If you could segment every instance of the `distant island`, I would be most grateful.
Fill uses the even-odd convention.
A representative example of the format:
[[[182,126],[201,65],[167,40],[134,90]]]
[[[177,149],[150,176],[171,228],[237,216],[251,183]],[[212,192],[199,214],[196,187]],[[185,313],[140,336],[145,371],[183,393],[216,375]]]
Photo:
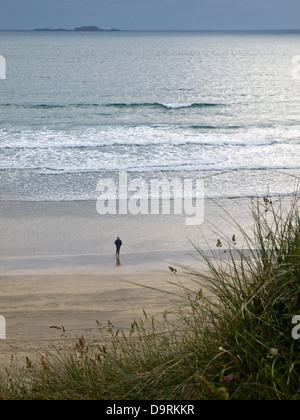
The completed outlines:
[[[120,30],[112,28],[113,29],[107,30],[103,29],[96,26],[81,26],[83,27],[79,27],[72,30],[64,29],[54,29],[44,28],[40,29],[40,28],[35,29],[35,31],[46,32],[120,32]]]

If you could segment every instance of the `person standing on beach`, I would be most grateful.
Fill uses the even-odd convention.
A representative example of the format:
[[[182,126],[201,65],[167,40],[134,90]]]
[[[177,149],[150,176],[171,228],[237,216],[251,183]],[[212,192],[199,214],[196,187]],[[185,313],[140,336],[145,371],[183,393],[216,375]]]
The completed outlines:
[[[120,256],[120,250],[122,245],[122,241],[121,240],[119,236],[115,242],[116,248],[116,256],[118,260]]]

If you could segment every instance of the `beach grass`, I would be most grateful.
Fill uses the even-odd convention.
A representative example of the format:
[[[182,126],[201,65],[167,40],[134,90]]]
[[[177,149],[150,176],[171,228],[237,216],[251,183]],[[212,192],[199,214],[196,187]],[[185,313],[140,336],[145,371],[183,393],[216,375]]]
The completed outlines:
[[[98,321],[99,335],[96,339],[88,340],[83,336],[67,340],[65,345],[53,351],[39,356],[38,361],[33,362],[27,358],[25,367],[12,366],[0,377],[0,399],[7,400],[220,400],[298,400],[300,396],[300,342],[292,337],[293,317],[300,314],[300,216],[297,197],[291,198],[291,205],[287,206],[266,197],[262,200],[254,200],[252,204],[253,230],[250,236],[232,219],[232,238],[223,237],[221,232],[216,232],[216,247],[213,258],[198,248],[199,260],[205,261],[206,268],[199,270],[183,267],[173,268],[174,280],[186,292],[181,305],[155,317],[146,315],[133,321],[129,332],[118,331],[111,323],[103,325]],[[184,288],[184,277],[194,280],[194,290]],[[243,236],[243,244],[237,242],[237,232]],[[62,327],[56,327],[61,334],[67,334]]]

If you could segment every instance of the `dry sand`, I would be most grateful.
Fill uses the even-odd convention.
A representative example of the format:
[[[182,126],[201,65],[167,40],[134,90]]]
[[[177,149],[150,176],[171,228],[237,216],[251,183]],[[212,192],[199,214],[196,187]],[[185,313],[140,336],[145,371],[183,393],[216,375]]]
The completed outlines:
[[[109,216],[101,217],[96,213],[95,202],[47,203],[2,202],[0,208],[0,314],[7,319],[7,340],[0,340],[0,370],[7,366],[12,355],[23,364],[26,356],[33,358],[36,351],[42,351],[57,344],[62,339],[59,332],[49,327],[63,325],[69,333],[80,335],[97,336],[96,320],[104,323],[109,320],[118,328],[128,329],[135,316],[141,315],[144,308],[151,315],[160,313],[182,302],[179,297],[129,283],[136,283],[181,294],[182,290],[171,283],[176,279],[169,269],[169,265],[184,264],[202,267],[194,258],[195,252],[190,240],[203,249],[214,248],[219,234],[212,229],[219,229],[229,236],[237,233],[237,229],[224,220],[227,212],[245,228],[251,227],[249,211],[249,200],[225,200],[220,203],[207,201],[205,223],[200,227],[186,227],[184,216]],[[120,235],[124,242],[122,257],[122,266],[116,268],[114,256],[114,239]],[[185,278],[185,284],[194,289],[198,286]]]
[[[44,351],[50,345],[58,344],[62,339],[59,331],[49,327],[53,326],[64,326],[67,332],[73,335],[98,338],[96,320],[106,324],[109,319],[117,328],[128,330],[135,317],[142,316],[143,308],[150,314],[156,314],[180,303],[180,298],[128,283],[130,281],[178,293],[183,293],[180,289],[167,283],[176,279],[169,273],[148,273],[139,274],[71,275],[45,275],[4,276],[0,278],[1,286],[1,307],[7,323],[7,340],[0,342],[0,367],[6,367],[13,355],[18,358],[19,362],[24,363],[26,356],[34,359],[36,351]]]

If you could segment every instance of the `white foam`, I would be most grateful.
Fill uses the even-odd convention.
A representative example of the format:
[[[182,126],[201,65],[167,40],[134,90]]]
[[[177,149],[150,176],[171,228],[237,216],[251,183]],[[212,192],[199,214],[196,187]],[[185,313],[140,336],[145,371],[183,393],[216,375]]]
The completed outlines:
[[[300,147],[299,136],[299,126],[286,127],[280,126],[229,130],[225,129],[194,129],[190,127],[181,127],[163,125],[155,126],[105,126],[76,129],[68,131],[46,129],[40,130],[26,130],[19,132],[0,129],[0,144],[1,154],[0,169],[36,170],[40,173],[64,173],[125,170],[146,171],[166,170],[183,171],[190,169],[209,170],[233,170],[245,168],[259,169],[276,168],[298,168]]]
[[[172,104],[161,104],[165,107],[169,109],[173,109],[188,108],[193,106],[195,104],[191,103],[174,103]]]
[[[236,146],[256,146],[272,144],[278,141],[300,141],[299,133],[300,127],[289,129],[282,127],[277,128],[228,130],[226,129],[205,129],[197,130],[190,127],[182,127],[163,125],[156,125],[152,126],[101,126],[94,128],[85,128],[70,130],[69,131],[45,129],[37,130],[26,130],[19,132],[7,130],[0,130],[0,149],[8,148],[12,149],[25,148],[32,149],[59,148],[104,147],[121,145],[128,146],[167,145],[172,145],[176,146],[193,144],[219,146],[229,145]]]

